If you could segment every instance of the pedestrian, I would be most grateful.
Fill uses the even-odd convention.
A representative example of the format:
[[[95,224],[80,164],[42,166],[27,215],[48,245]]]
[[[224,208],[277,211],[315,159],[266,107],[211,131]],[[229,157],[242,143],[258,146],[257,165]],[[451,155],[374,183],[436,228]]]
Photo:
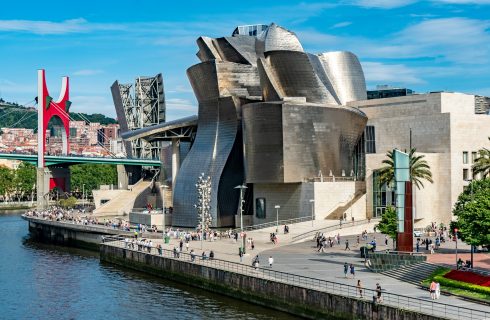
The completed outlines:
[[[363,298],[363,290],[360,278],[357,283],[357,291],[359,294],[360,298]]]
[[[420,246],[419,241],[417,241],[416,246],[416,252],[418,253],[420,249]]]
[[[253,238],[251,238],[251,249],[254,250],[255,246]]]
[[[434,244],[431,243],[430,246],[430,254],[434,254]]]
[[[357,246],[361,245],[360,244],[360,238],[358,234],[357,236]]]
[[[259,266],[259,257],[260,256],[256,255],[252,262],[252,265],[256,270]]]
[[[186,243],[186,251],[189,251],[189,245],[190,245],[188,240]]]
[[[429,288],[430,296],[433,301],[435,298],[436,283],[433,281],[432,281]]]
[[[351,262],[350,267],[350,275],[351,273],[353,280],[355,277],[355,268],[353,264]]]
[[[182,253],[183,250],[183,243],[182,238],[179,243],[179,248]]]
[[[341,245],[340,244],[341,239],[340,241],[340,235],[338,232],[337,237],[337,245]]]
[[[194,250],[195,249],[191,249],[190,253],[191,257],[191,261],[194,262],[195,260],[195,255],[196,257]]]
[[[348,265],[346,261],[344,264],[344,277],[347,278],[348,269]]]
[[[175,247],[174,246],[173,251],[174,258],[177,258],[178,257],[177,248]]]
[[[425,242],[426,250],[427,252],[429,249],[429,240],[426,238]]]
[[[345,242],[345,247],[344,251],[349,250],[350,251],[351,250],[349,246],[349,242],[347,238]]]
[[[382,298],[381,293],[382,289],[380,285],[379,284],[378,282],[376,285],[376,291],[377,295],[376,296],[376,301],[379,302],[377,303],[382,302]]]
[[[269,264],[269,266],[271,269],[274,261],[274,260],[272,256],[270,256],[268,260]]]
[[[440,298],[440,283],[438,282],[436,282],[435,291],[435,298],[438,299]]]
[[[212,249],[209,254],[209,260],[213,260],[214,258],[214,252]]]
[[[243,262],[243,252],[241,247],[240,246],[239,251],[240,262]]]
[[[385,235],[385,246],[388,246],[388,237],[389,236]]]

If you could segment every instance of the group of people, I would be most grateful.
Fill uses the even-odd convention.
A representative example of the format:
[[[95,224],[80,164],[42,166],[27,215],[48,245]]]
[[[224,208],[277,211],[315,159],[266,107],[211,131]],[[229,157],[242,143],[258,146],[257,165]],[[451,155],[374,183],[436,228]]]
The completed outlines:
[[[440,285],[438,282],[432,281],[429,287],[429,289],[430,295],[432,300],[436,300],[440,298]]]
[[[316,248],[318,252],[325,252],[325,249],[327,249],[327,247],[333,247],[334,245],[335,244],[340,245],[340,234],[335,235],[333,240],[330,236],[328,238],[322,234],[320,232],[316,237]],[[346,248],[347,246],[348,248],[348,242],[347,244]]]

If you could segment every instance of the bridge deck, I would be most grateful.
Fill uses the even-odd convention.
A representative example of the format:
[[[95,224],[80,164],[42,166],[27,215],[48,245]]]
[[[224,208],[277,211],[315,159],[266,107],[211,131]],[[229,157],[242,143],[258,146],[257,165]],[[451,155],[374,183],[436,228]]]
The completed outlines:
[[[45,162],[46,166],[68,164],[66,165],[77,164],[89,163],[100,164],[115,164],[130,165],[153,166],[159,167],[161,164],[160,160],[146,159],[117,158],[92,157],[76,156],[71,156],[65,155],[61,156],[57,156],[45,155]],[[37,165],[37,154],[0,153],[0,159],[18,160],[28,162]]]

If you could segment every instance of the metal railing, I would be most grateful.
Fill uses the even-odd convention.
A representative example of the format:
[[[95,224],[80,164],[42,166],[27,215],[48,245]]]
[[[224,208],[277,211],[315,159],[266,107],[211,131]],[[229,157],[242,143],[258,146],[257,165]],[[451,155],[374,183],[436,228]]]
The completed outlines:
[[[312,239],[318,235],[318,234],[323,233],[334,230],[340,229],[346,227],[357,226],[371,223],[376,221],[378,220],[372,219],[363,219],[365,220],[360,220],[354,221],[344,222],[330,226],[313,230],[297,235],[292,238],[292,242],[293,242],[307,238],[311,237]]]
[[[337,295],[354,298],[374,300],[373,297],[377,295],[377,291],[372,289],[362,288],[363,292],[363,296],[361,297],[356,286],[350,285],[319,279],[283,272],[277,271],[267,268],[257,268],[240,263],[217,259],[207,257],[203,259],[201,255],[192,255],[188,253],[177,253],[177,256],[174,251],[165,249],[158,249],[154,247],[135,246],[134,248],[130,248],[130,242],[126,242],[117,237],[105,237],[104,244],[111,245],[130,250],[196,264],[249,276],[287,284]],[[407,296],[382,291],[381,300],[375,303],[380,303],[395,307],[419,312],[430,315],[455,319],[478,320],[490,319],[490,312],[482,311],[433,301]]]
[[[282,225],[287,224],[285,225],[296,223],[308,221],[312,221],[312,216],[310,215],[311,216],[306,216],[297,218],[278,220],[273,221],[249,226],[244,226],[243,229],[245,231],[249,231],[268,228],[270,227],[274,227],[277,225],[281,226]],[[240,232],[242,228],[236,228],[231,231],[235,232]]]

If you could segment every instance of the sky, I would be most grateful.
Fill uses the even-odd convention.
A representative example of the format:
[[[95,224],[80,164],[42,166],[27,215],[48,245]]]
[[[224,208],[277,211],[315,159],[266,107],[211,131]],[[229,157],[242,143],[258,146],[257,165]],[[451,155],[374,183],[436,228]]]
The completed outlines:
[[[25,105],[37,95],[37,69],[45,68],[50,94],[58,98],[62,76],[70,76],[72,110],[76,112],[101,113],[116,117],[109,86],[116,80],[122,83],[133,83],[136,77],[163,74],[167,109],[167,121],[197,113],[197,104],[186,75],[186,69],[198,62],[196,39],[200,36],[216,37],[229,36],[237,25],[275,23],[296,33],[306,51],[313,53],[346,50],[355,53],[361,60],[369,90],[381,84],[410,88],[420,93],[445,90],[490,96],[490,0],[344,0],[316,2],[280,1],[125,1],[2,1],[0,12],[0,98]]]

